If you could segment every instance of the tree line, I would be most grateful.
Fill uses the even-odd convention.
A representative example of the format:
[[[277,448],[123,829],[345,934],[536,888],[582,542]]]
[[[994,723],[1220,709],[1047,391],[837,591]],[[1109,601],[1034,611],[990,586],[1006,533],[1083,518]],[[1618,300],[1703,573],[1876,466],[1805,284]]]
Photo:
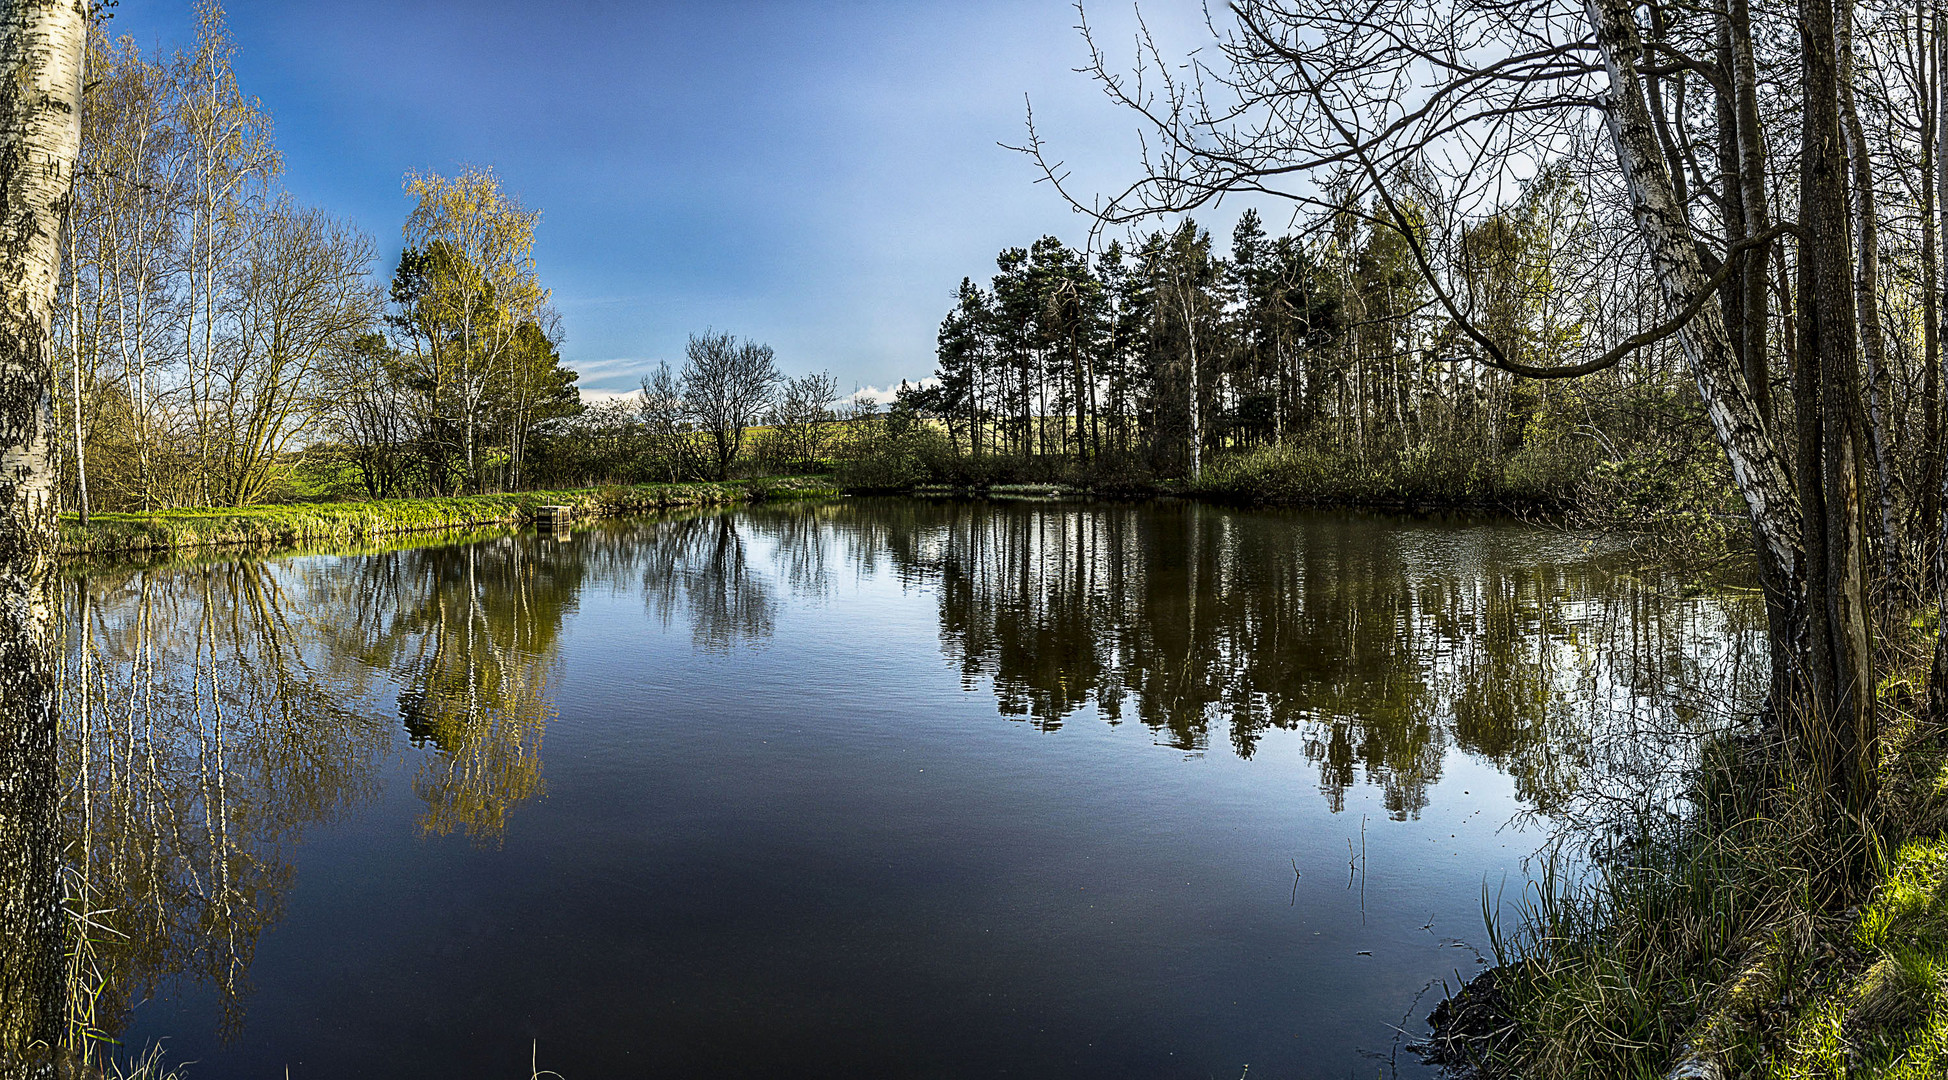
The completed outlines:
[[[1526,380],[1470,358],[1453,319],[1436,307],[1407,241],[1349,186],[1341,186],[1327,208],[1272,238],[1255,208],[1241,214],[1224,253],[1194,218],[1111,242],[1092,255],[1051,236],[1002,251],[987,285],[966,278],[939,331],[935,377],[903,395],[904,404],[943,423],[957,451],[969,455],[1116,458],[1163,476],[1199,477],[1213,458],[1280,447],[1314,446],[1370,465],[1432,455],[1498,468],[1582,475],[1596,459],[1660,458],[1709,440],[1700,409],[1685,409],[1682,361],[1671,349],[1651,349],[1631,363],[1570,387]],[[1546,268],[1525,264],[1539,252],[1579,242],[1593,211],[1567,172],[1552,169],[1526,184],[1513,205],[1469,230],[1467,278],[1489,311],[1484,318],[1518,356],[1539,363],[1595,332],[1584,297]]]
[[[560,367],[560,327],[531,256],[538,213],[520,204],[489,170],[410,174],[404,186],[414,205],[404,227],[405,248],[387,289],[373,282],[373,240],[348,223],[299,202],[280,186],[281,163],[269,114],[238,83],[221,5],[198,3],[195,42],[175,52],[149,56],[130,38],[111,39],[102,20],[90,24],[74,189],[62,221],[63,270],[54,321],[59,461],[69,504],[80,510],[243,505],[289,495],[290,463],[297,453],[318,444],[372,496],[470,491],[519,485],[536,426],[578,407],[573,372]]]

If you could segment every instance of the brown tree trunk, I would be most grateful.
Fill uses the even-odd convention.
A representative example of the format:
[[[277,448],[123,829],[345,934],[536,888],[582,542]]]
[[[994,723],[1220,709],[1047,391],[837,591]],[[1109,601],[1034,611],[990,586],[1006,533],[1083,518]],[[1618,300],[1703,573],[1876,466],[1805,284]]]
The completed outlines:
[[[1948,627],[1948,447],[1943,441],[1948,435],[1948,425],[1931,426],[1928,458],[1936,472],[1927,490],[1933,501],[1931,518],[1923,518],[1923,528],[1932,524],[1936,530],[1933,569],[1938,598],[1938,627]],[[1928,24],[1933,50],[1933,68],[1929,85],[1935,125],[1932,157],[1935,183],[1935,210],[1944,216],[1948,213],[1948,156],[1948,109],[1943,103],[1944,76],[1948,74],[1948,27],[1937,10]],[[1937,635],[1930,678],[1930,714],[1937,718],[1948,717],[1948,632]],[[1936,361],[1948,367],[1948,350],[1939,349],[1941,335],[1948,334],[1948,323],[1944,323],[1936,332]],[[1930,215],[1930,230],[1938,229],[1942,242],[1948,245],[1948,218],[1938,220]],[[1948,321],[1948,305],[1930,291],[1930,300],[1936,304],[1936,316]],[[1942,371],[1940,377],[1948,377],[1948,371]]]
[[[1757,70],[1750,24],[1749,0],[1728,0],[1728,30],[1739,162],[1740,208],[1744,216],[1744,236],[1760,236],[1771,229],[1765,182],[1765,155],[1757,92]],[[1750,252],[1741,271],[1744,295],[1740,310],[1743,316],[1741,357],[1743,370],[1758,413],[1768,427],[1773,423],[1768,348],[1768,316],[1767,261],[1771,245],[1764,245]]]
[[[1771,230],[1765,179],[1765,158],[1757,104],[1756,79],[1748,0],[1731,0],[1721,18],[1720,67],[1730,81],[1729,95],[1721,88],[1718,107],[1722,201],[1728,245]],[[1768,432],[1774,429],[1775,415],[1771,407],[1768,344],[1769,298],[1767,279],[1770,245],[1761,245],[1746,254],[1743,265],[1726,281],[1724,301],[1728,334],[1755,408]],[[1770,641],[1787,643],[1793,640],[1795,601],[1788,572],[1773,559],[1758,559],[1760,587],[1765,599]],[[1772,648],[1768,702],[1779,703],[1790,698],[1794,673],[1788,646]],[[1762,538],[1754,527],[1755,550],[1763,550]]]
[[[1836,802],[1857,819],[1865,813],[1875,794],[1877,746],[1865,584],[1867,574],[1861,458],[1868,444],[1860,407],[1855,310],[1848,298],[1854,283],[1848,224],[1847,160],[1841,117],[1841,92],[1834,0],[1801,0],[1802,80],[1801,208],[1800,363],[1818,378],[1817,445],[1802,444],[1800,453],[1816,455],[1823,506],[1803,505],[1809,567],[1807,596],[1812,625],[1812,693],[1800,733]]]
[[[1878,528],[1884,589],[1897,589],[1905,562],[1903,535],[1898,515],[1891,464],[1890,419],[1891,385],[1883,346],[1884,340],[1878,302],[1878,208],[1868,144],[1858,114],[1852,82],[1851,3],[1836,8],[1835,47],[1838,72],[1838,107],[1845,138],[1853,190],[1853,235],[1859,259],[1853,285],[1861,356],[1866,368],[1866,440],[1872,456],[1874,486],[1879,512]]]
[[[1939,314],[1935,172],[1937,165],[1936,74],[1932,66],[1936,23],[1928,0],[1917,0],[1916,12],[1914,64],[1922,94],[1919,119],[1920,133],[1921,256],[1923,296],[1922,462],[1916,516],[1920,546],[1920,590],[1940,589],[1942,580],[1935,568],[1934,549],[1929,533],[1939,509],[1938,489],[1941,473],[1941,449],[1939,445]]]

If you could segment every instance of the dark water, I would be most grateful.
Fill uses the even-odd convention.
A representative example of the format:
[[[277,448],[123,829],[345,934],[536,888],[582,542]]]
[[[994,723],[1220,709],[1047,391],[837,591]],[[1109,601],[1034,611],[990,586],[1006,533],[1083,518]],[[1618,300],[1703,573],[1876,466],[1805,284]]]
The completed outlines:
[[[158,1040],[204,1077],[527,1077],[531,1059],[566,1076],[1027,1076],[1366,1077],[1427,1072],[1406,1049],[1447,980],[1477,971],[1484,889],[1516,894],[1548,824],[1510,822],[1525,811],[1555,809],[1707,722],[1764,674],[1759,612],[1749,598],[1619,571],[1598,542],[1526,526],[1203,508],[851,501],[599,526],[559,541],[527,534],[383,553],[102,571],[70,580],[64,746],[70,906],[98,913],[82,967],[99,992],[92,1023],[133,1051]]]

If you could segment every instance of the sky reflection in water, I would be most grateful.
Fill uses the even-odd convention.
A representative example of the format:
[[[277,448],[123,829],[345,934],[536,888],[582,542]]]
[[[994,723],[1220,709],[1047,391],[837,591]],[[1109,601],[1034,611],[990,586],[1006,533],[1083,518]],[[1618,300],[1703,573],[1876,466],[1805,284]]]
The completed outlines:
[[[525,1076],[530,1054],[574,1080],[610,1075],[1238,1076],[1420,1075],[1392,1025],[1419,1032],[1433,982],[1475,971],[1483,889],[1516,891],[1542,830],[1503,828],[1522,809],[1550,808],[1737,706],[1764,674],[1761,613],[1749,599],[1623,572],[1587,539],[1513,524],[1209,508],[856,500],[598,525],[561,542],[528,534],[370,554],[101,570],[69,579],[64,829],[91,907],[108,912],[93,958],[107,979],[97,1022],[132,1048],[160,1038],[197,1076]]]

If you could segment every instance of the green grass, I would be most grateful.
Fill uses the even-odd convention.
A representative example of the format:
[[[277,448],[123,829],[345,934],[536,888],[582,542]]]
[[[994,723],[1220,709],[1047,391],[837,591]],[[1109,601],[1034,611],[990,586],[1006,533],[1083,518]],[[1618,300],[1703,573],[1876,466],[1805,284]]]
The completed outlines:
[[[281,504],[236,508],[162,511],[142,514],[95,514],[85,528],[71,514],[62,517],[60,550],[63,555],[106,555],[235,546],[345,545],[405,534],[523,524],[534,519],[537,506],[572,505],[577,517],[604,517],[685,507],[719,505],[784,498],[819,498],[838,494],[827,482],[815,478],[787,477],[705,483],[663,484],[444,498],[380,500],[359,502]]]
[[[1932,635],[1918,632],[1889,651],[1905,655],[1879,689],[1888,747],[1882,756],[1880,801],[1866,836],[1839,827],[1799,757],[1767,732],[1749,731],[1710,746],[1694,775],[1687,814],[1635,821],[1634,833],[1572,888],[1543,873],[1502,927],[1491,916],[1490,937],[1500,967],[1443,1006],[1449,1020],[1437,1023],[1436,1051],[1491,1078],[1663,1078],[1684,1052],[1705,1053],[1732,1075],[1797,1080],[1862,1076],[1890,1080],[1948,1075],[1948,728],[1919,715],[1920,681]],[[1844,849],[1863,853],[1857,873],[1845,873]]]
[[[1938,1076],[1948,1069],[1948,835],[1902,843],[1885,868],[1880,883],[1851,926],[1852,957],[1843,974],[1829,980],[1798,1009],[1788,1031],[1785,1048],[1771,1064],[1767,1075],[1778,1078],[1868,1077],[1895,1080]]]

